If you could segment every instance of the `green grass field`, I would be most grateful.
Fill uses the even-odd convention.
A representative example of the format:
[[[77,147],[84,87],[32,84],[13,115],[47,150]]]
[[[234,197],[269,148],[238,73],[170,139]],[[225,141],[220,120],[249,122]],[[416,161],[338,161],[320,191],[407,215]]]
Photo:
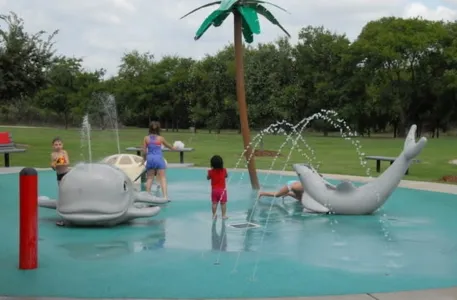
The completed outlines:
[[[56,136],[61,137],[73,163],[88,159],[87,149],[81,149],[80,134],[79,128],[66,130],[46,128],[32,128],[2,127],[0,131],[11,131],[15,143],[23,145],[28,149],[26,153],[11,154],[11,166],[22,166],[47,167],[50,163],[51,140]],[[163,131],[163,136],[171,143],[177,140],[184,142],[186,146],[195,148],[195,152],[185,153],[185,161],[193,163],[197,166],[208,166],[210,157],[215,154],[221,155],[225,161],[225,166],[229,168],[234,167],[239,158],[243,148],[241,136],[235,133],[226,132],[218,135],[201,132],[195,134],[185,131],[175,133]],[[366,171],[360,164],[357,152],[351,142],[338,137],[324,137],[310,134],[306,136],[307,143],[315,152],[316,162],[320,162],[320,172],[325,173],[357,175],[365,175]],[[452,159],[457,159],[457,137],[444,137],[437,139],[430,139],[420,156],[421,163],[413,165],[410,169],[410,174],[405,179],[413,180],[438,181],[442,176],[456,174],[457,167],[447,162]],[[358,138],[362,146],[362,152],[369,155],[397,156],[403,148],[404,139],[394,139],[386,137],[373,137],[371,138]],[[92,131],[92,151],[93,159],[97,160],[117,152],[116,137],[112,131],[97,131]],[[148,132],[144,129],[122,129],[120,134],[121,149],[124,153],[127,146],[140,146],[143,136]],[[264,141],[264,149],[277,151],[282,143],[286,140],[284,136],[265,136]],[[276,160],[273,169],[282,170],[284,166],[292,144],[287,144],[281,151],[282,156]],[[258,169],[270,169],[274,157],[262,157],[256,159]],[[291,164],[299,162],[305,162],[306,158],[296,150],[292,154],[285,170],[291,170]],[[179,155],[175,153],[166,153],[166,159],[170,162],[179,162]],[[375,161],[368,161],[368,165],[372,171],[372,175],[376,177],[375,168]],[[299,142],[299,147],[310,156],[310,151]],[[382,165],[382,171],[389,166],[385,161]],[[244,160],[239,167],[245,168]]]

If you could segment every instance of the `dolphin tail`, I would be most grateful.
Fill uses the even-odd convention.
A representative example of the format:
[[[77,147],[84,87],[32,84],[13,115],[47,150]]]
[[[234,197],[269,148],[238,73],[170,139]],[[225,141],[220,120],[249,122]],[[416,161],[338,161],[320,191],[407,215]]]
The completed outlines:
[[[405,156],[408,160],[410,160],[414,158],[418,155],[419,155],[422,150],[426,144],[427,143],[427,139],[425,137],[421,137],[417,143],[415,139],[417,127],[416,125],[412,125],[405,140],[403,152]]]

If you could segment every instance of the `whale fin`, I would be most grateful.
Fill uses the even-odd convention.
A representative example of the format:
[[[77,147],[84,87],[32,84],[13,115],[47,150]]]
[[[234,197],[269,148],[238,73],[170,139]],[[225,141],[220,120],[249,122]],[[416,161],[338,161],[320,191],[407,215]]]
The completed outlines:
[[[425,145],[427,141],[428,140],[424,137],[420,138],[418,142],[415,141],[417,127],[416,125],[412,125],[405,140],[403,152],[405,156],[408,160],[410,160],[417,156],[421,152]]]
[[[52,199],[46,196],[39,196],[38,199],[38,206],[51,209],[56,209],[57,205],[57,201],[56,199]]]
[[[163,198],[152,195],[152,194],[145,191],[141,191],[143,192],[136,192],[134,195],[134,202],[138,202],[151,204],[155,205],[154,204],[158,205],[159,204],[164,204],[170,202],[168,199]]]
[[[336,190],[340,192],[347,193],[351,192],[357,188],[350,182],[348,181],[344,181],[342,182],[336,186]]]

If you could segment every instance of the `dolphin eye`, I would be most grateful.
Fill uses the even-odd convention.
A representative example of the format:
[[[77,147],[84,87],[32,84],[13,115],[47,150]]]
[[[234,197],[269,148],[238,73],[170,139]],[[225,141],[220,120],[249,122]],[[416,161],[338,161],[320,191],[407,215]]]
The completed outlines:
[[[127,183],[128,182],[124,181],[123,186],[124,191],[127,191]]]

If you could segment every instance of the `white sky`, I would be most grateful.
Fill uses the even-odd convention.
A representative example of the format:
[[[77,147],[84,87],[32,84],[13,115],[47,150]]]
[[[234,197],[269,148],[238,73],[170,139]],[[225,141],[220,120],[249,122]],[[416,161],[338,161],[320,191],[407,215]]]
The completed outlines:
[[[14,11],[24,19],[27,30],[31,31],[60,29],[56,45],[61,54],[84,58],[86,67],[91,69],[104,67],[111,74],[115,73],[123,53],[130,50],[149,51],[159,57],[165,54],[175,54],[197,58],[202,57],[207,53],[213,54],[232,40],[232,22],[228,19],[221,28],[212,28],[197,42],[193,40],[194,33],[206,16],[210,13],[212,8],[207,8],[183,20],[178,20],[181,16],[196,7],[213,0],[38,0],[0,0],[0,9],[3,13]],[[271,6],[271,11],[292,35],[292,42],[296,41],[299,29],[308,25],[318,26],[322,25],[331,30],[347,34],[351,39],[355,39],[366,22],[384,16],[421,17],[437,20],[457,20],[457,0],[317,0],[269,0],[291,12],[289,15]],[[273,41],[283,34],[281,30],[264,20],[261,24],[263,33],[254,39],[259,42]]]

